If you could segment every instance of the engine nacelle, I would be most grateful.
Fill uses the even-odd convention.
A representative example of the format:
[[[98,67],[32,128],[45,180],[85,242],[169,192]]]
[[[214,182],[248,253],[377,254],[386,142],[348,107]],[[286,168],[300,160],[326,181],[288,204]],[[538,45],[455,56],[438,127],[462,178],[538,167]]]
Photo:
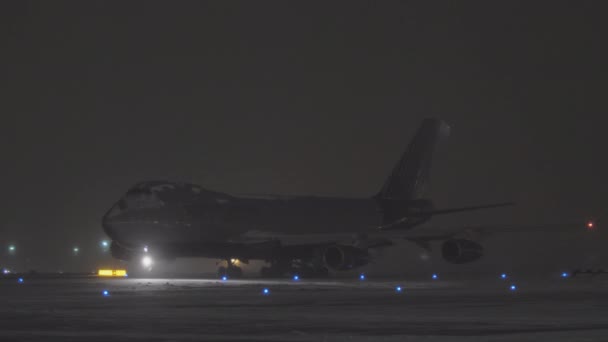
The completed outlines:
[[[325,249],[323,256],[326,265],[335,270],[348,270],[362,266],[370,262],[370,257],[367,251],[362,249],[351,246],[335,245]]]
[[[478,243],[471,240],[463,239],[451,239],[444,242],[442,246],[442,255],[444,259],[448,262],[456,264],[460,264],[467,263],[477,260],[483,256],[483,247]]]

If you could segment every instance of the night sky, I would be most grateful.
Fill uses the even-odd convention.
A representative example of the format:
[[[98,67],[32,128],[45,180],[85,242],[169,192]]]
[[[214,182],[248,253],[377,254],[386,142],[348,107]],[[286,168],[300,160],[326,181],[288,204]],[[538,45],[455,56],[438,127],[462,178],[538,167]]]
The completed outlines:
[[[600,1],[406,2],[316,2],[194,2],[4,1],[0,6],[0,126],[2,166],[0,170],[0,239],[3,261],[8,243],[17,243],[20,258],[28,258],[27,268],[66,269],[74,244],[82,247],[85,268],[99,256],[90,252],[103,237],[100,217],[135,182],[152,179],[187,181],[225,192],[360,196],[370,196],[379,189],[423,117],[440,117],[452,126],[452,137],[439,148],[434,165],[432,196],[439,208],[511,200],[518,202],[517,208],[454,216],[435,221],[448,224],[553,222],[600,217],[606,210],[608,163],[606,159],[608,96],[606,4]],[[550,252],[577,243],[560,235]]]

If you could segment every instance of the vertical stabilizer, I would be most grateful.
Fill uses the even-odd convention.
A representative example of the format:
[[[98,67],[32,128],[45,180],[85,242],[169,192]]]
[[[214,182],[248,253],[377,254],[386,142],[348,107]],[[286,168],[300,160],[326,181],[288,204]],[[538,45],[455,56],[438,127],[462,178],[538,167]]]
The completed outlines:
[[[411,200],[423,198],[426,194],[428,190],[430,174],[433,154],[438,141],[449,135],[450,128],[446,123],[439,119],[427,118],[422,123],[415,136],[398,162],[378,195],[380,199],[390,199]]]

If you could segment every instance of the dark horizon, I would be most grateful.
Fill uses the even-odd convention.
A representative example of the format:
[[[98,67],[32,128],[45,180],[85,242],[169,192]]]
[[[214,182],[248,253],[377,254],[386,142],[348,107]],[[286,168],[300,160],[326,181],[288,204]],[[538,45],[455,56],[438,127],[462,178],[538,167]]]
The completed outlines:
[[[481,2],[438,4],[348,2],[295,4],[282,2],[237,3],[81,2],[53,2],[17,1],[3,3],[0,17],[5,26],[0,64],[3,68],[0,132],[5,141],[0,147],[3,156],[0,242],[4,261],[9,242],[18,245],[18,258],[29,258],[30,268],[54,270],[72,266],[72,246],[82,247],[82,269],[88,269],[101,257],[97,245],[104,237],[99,219],[132,184],[153,178],[190,182],[227,193],[300,194],[363,197],[377,192],[419,123],[426,117],[439,117],[450,124],[453,134],[440,147],[433,167],[431,197],[439,208],[514,200],[518,207],[459,215],[431,222],[439,224],[556,222],[593,219],[605,219],[608,163],[605,154],[608,139],[604,131],[608,106],[603,91],[606,82],[605,5],[599,2],[511,2],[502,4]],[[543,264],[556,253],[604,262],[607,256],[597,249],[602,241],[574,240],[560,235],[548,238],[543,250],[533,252]],[[494,245],[507,254],[514,240],[531,249],[542,237],[530,242],[519,236]],[[525,267],[527,255],[509,255],[495,259]]]

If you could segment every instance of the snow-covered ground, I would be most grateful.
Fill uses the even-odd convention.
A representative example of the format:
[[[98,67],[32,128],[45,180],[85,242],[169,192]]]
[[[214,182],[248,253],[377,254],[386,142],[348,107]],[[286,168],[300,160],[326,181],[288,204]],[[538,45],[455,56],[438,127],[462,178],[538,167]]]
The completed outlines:
[[[460,341],[480,340],[493,341],[595,341],[608,339],[608,279],[601,276],[563,279],[558,276],[541,279],[502,279],[494,275],[478,279],[399,280],[391,279],[301,281],[285,280],[239,280],[145,279],[63,279],[26,278],[21,284],[15,279],[0,279],[0,341],[196,341],[203,340],[226,341],[244,340],[251,341],[435,341],[439,340]],[[509,289],[512,283],[518,287],[514,292]],[[265,287],[270,291],[267,295],[262,294]],[[101,293],[108,290],[108,297]]]

